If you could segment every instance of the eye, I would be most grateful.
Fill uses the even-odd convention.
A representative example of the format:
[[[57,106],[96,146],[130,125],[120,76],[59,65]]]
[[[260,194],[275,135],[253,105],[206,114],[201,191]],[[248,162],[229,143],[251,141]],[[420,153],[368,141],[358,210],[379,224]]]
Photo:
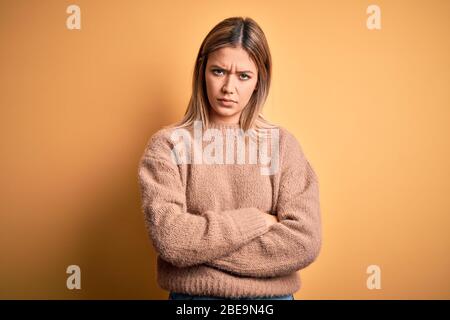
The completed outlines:
[[[224,70],[222,69],[212,69],[213,74],[217,75],[218,76],[224,75],[223,74]],[[252,78],[250,77],[249,76],[249,75],[245,73],[241,73],[241,80],[248,80]]]
[[[220,69],[213,69],[212,71],[215,75],[219,75],[221,74],[217,74],[224,71]]]
[[[242,73],[241,76],[247,77],[245,78],[243,79],[246,80],[250,79],[250,78],[247,74],[243,73]]]

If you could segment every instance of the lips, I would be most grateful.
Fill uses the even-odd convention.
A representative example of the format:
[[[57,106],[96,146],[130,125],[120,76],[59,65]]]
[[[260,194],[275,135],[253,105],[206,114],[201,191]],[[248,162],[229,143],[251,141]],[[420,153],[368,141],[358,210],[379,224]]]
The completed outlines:
[[[221,98],[217,99],[220,101],[229,102],[236,103],[236,101],[229,99]]]
[[[235,104],[235,102],[233,100],[217,99],[219,105],[226,108],[233,108]]]

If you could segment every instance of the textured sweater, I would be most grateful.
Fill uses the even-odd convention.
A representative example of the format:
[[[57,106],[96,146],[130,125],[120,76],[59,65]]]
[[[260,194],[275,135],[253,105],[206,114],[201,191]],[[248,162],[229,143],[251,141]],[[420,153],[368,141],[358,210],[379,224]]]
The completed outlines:
[[[298,271],[310,265],[318,256],[321,246],[321,225],[318,178],[295,137],[281,126],[277,127],[278,136],[270,135],[267,150],[272,152],[272,161],[278,161],[278,169],[264,174],[259,159],[255,163],[250,161],[249,140],[245,140],[244,161],[237,161],[238,147],[237,138],[231,143],[226,134],[239,129],[239,124],[224,124],[212,123],[209,130],[215,134],[214,139],[204,134],[199,144],[181,144],[187,148],[180,152],[180,136],[194,139],[195,134],[194,125],[182,130],[164,127],[151,136],[140,159],[138,173],[146,229],[157,254],[157,283],[165,290],[196,295],[211,295],[227,298],[269,296],[292,294],[300,289],[301,283]],[[278,222],[268,226],[264,214],[277,215]],[[235,152],[226,162],[224,154],[229,154],[231,144]],[[223,145],[212,143],[222,140],[217,138],[218,133],[223,133]],[[271,142],[277,137],[277,145]]]

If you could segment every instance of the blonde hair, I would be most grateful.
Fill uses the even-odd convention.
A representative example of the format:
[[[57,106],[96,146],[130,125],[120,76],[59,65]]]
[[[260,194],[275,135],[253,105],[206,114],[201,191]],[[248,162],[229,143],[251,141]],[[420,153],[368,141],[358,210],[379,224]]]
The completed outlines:
[[[276,126],[267,121],[261,113],[263,107],[268,95],[271,81],[272,65],[270,52],[266,38],[262,30],[256,22],[252,18],[234,17],[230,17],[217,24],[207,35],[203,41],[199,50],[195,64],[192,83],[192,94],[185,113],[181,121],[176,123],[171,127],[183,127],[192,125],[196,121],[201,121],[204,128],[209,128],[209,110],[210,106],[206,91],[205,76],[205,70],[209,53],[224,47],[241,47],[247,52],[257,67],[258,71],[258,78],[256,88],[242,112],[240,117],[239,124],[240,128],[246,131],[253,128],[257,133],[261,129],[275,128]]]

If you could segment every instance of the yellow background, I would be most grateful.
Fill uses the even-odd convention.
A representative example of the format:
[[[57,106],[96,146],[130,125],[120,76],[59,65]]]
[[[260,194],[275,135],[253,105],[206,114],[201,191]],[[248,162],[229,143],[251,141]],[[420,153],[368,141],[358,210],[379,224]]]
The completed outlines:
[[[137,179],[137,164],[148,138],[162,126],[180,120],[189,99],[194,61],[202,40],[215,24],[230,16],[250,16],[258,22],[266,34],[273,57],[273,83],[264,112],[268,119],[285,127],[297,137],[319,177],[323,227],[323,248],[316,262],[300,272],[304,286],[295,295],[296,299],[450,299],[449,252],[450,175],[449,160],[450,1],[136,1],[36,1],[0,0],[0,119],[1,123],[0,236],[0,298],[79,299],[167,299],[168,292],[159,288],[156,282],[155,254],[145,230]],[[381,30],[368,30],[366,9],[371,3],[381,7]],[[81,7],[81,30],[68,30],[66,9],[72,3]],[[81,290],[68,290],[66,268],[72,264],[81,266]],[[381,269],[381,290],[368,290],[366,284],[368,265],[378,265]]]

